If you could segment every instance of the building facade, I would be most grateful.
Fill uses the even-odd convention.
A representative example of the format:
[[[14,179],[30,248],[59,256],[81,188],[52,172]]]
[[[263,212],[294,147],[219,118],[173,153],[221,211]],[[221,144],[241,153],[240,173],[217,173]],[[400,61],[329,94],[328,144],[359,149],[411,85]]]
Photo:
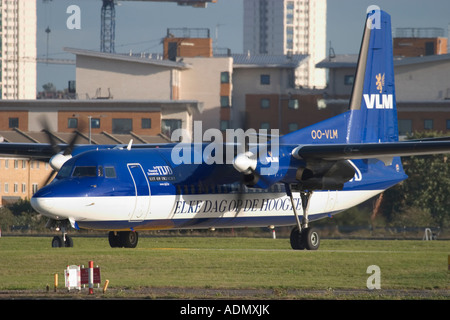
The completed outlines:
[[[303,54],[309,56],[309,62],[296,72],[296,85],[309,88],[324,88],[326,84],[326,74],[324,70],[318,69],[314,66],[326,57],[326,0],[244,0],[244,53],[255,55],[265,54],[272,55],[282,55]]]
[[[1,74],[0,79],[1,83],[0,88],[0,99],[36,99],[36,84],[37,80],[36,69],[36,31],[37,27],[36,6],[36,1],[0,0],[0,6],[1,22],[0,35],[1,41],[0,46],[1,50],[0,65],[0,70]]]
[[[31,199],[35,192],[44,185],[48,178],[52,173],[52,169],[48,163],[46,163],[26,158],[4,158],[0,157],[0,206],[6,205],[17,201],[20,199]]]

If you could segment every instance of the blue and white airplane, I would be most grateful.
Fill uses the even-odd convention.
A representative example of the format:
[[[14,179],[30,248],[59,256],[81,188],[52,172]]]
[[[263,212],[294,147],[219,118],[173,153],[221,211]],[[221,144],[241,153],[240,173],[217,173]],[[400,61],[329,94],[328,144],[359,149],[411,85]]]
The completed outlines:
[[[30,201],[34,209],[56,221],[70,221],[73,228],[108,230],[111,247],[136,247],[138,240],[138,232],[142,230],[294,226],[291,235],[291,245],[293,249],[317,250],[320,243],[319,233],[308,224],[312,221],[334,215],[373,197],[407,178],[402,166],[400,156],[419,155],[450,152],[450,141],[421,141],[399,142],[394,81],[393,58],[390,15],[378,9],[367,14],[353,90],[348,111],[330,119],[279,137],[278,155],[262,159],[254,149],[236,156],[233,163],[176,163],[172,157],[175,144],[155,147],[150,145],[124,146],[66,146],[66,152],[57,154],[50,162],[59,171],[54,180],[35,194]],[[72,246],[72,239],[66,235],[53,238],[53,246]],[[47,145],[38,150],[31,150],[32,146],[27,147],[24,153],[55,152]],[[278,166],[277,172],[264,172],[274,161]],[[189,156],[194,157],[195,147]]]

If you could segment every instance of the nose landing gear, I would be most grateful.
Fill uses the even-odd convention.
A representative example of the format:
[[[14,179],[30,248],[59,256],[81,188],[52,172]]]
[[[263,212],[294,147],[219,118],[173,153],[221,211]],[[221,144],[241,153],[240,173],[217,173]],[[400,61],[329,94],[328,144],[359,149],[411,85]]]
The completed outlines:
[[[62,247],[73,247],[73,241],[71,237],[67,234],[66,230],[67,224],[71,223],[67,220],[58,221],[56,220],[50,219],[48,222],[46,227],[61,232],[61,235],[54,236],[51,243],[51,246],[55,248]]]

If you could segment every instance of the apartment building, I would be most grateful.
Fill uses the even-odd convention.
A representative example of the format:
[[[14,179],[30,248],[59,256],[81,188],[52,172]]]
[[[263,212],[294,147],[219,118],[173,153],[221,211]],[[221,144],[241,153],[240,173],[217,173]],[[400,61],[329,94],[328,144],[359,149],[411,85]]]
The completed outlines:
[[[0,0],[0,19],[1,23],[0,34],[0,99],[36,99],[36,83],[37,79],[36,70],[36,31],[37,27],[36,6],[36,1],[8,0]]]
[[[326,84],[326,74],[324,70],[316,68],[315,65],[326,57],[326,0],[244,0],[244,53],[249,53],[253,55],[286,55],[301,54],[310,56],[308,63],[303,65],[296,73],[296,85],[309,88],[324,88]]]

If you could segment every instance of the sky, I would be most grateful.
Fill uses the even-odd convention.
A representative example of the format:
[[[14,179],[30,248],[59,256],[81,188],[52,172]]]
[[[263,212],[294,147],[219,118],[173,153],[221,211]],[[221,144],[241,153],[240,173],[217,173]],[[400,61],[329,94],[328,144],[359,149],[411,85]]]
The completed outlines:
[[[116,7],[116,38],[115,46],[116,52],[141,52],[162,53],[161,39],[165,36],[168,28],[209,28],[216,47],[230,48],[233,53],[243,53],[243,0],[219,0],[215,3],[209,4],[206,9],[179,6],[174,3],[131,1],[119,1]],[[355,0],[328,0],[327,9],[327,46],[330,44],[336,54],[358,53],[367,6],[376,5],[388,12],[391,16],[393,30],[399,27],[431,27],[444,28],[446,37],[450,20],[450,0],[381,0],[377,1]],[[100,23],[102,0],[37,0],[37,53],[40,58],[47,57],[57,59],[75,59],[74,55],[63,51],[64,47],[79,48],[100,51]],[[38,63],[38,91],[42,90],[42,85],[51,81],[59,89],[65,89],[69,80],[75,80],[75,66]],[[80,7],[80,29],[68,29],[67,21],[73,14],[67,10],[72,4]],[[45,30],[50,29],[48,36]]]

